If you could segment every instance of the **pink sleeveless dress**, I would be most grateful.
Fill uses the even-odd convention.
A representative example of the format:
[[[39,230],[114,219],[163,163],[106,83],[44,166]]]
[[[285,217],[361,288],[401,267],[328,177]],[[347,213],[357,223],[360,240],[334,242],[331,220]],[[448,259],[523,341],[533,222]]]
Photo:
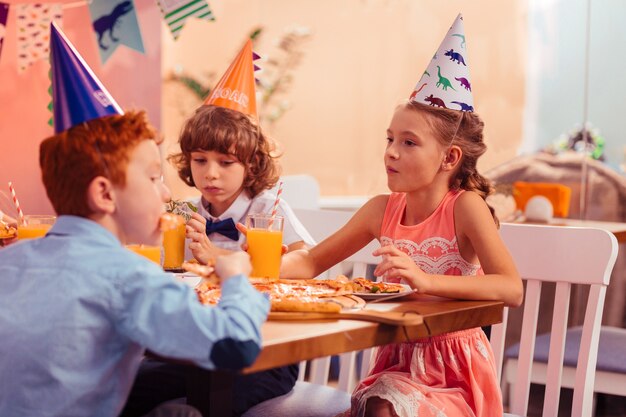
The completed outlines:
[[[371,372],[357,387],[352,396],[351,409],[343,415],[364,416],[367,399],[371,397],[379,397],[393,404],[396,414],[401,417],[490,416],[501,416],[503,412],[500,388],[496,379],[494,357],[489,343],[481,328],[476,328],[418,340],[414,342],[389,345],[378,348],[374,355]],[[431,274],[460,275],[483,275],[480,265],[468,263],[460,255],[454,227],[454,202],[463,191],[449,191],[431,217],[418,225],[406,226],[401,224],[406,205],[405,195],[401,193],[391,194],[383,219],[381,233],[381,245],[392,244],[409,255],[422,270]]]

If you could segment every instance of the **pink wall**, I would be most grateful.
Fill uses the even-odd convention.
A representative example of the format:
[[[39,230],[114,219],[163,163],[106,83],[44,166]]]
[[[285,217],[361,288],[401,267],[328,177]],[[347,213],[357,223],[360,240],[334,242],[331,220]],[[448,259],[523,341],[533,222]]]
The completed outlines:
[[[38,62],[23,73],[18,73],[16,62],[16,45],[15,10],[10,10],[5,39],[0,59],[0,209],[7,211],[12,209],[7,200],[8,192],[7,181],[13,181],[23,210],[27,213],[52,213],[52,208],[48,201],[40,177],[38,162],[38,146],[41,141],[53,133],[52,128],[47,124],[50,114],[47,109],[49,81],[48,77],[49,65],[47,61]],[[100,62],[95,38],[92,32],[88,7],[74,1],[64,2],[69,6],[63,9],[62,29],[110,92],[124,109],[145,109],[154,125],[159,129],[161,120],[161,14],[154,0],[134,0],[145,49],[145,55],[121,45],[103,66]],[[40,1],[40,3],[59,3],[59,1]],[[18,2],[2,0],[10,4]]]

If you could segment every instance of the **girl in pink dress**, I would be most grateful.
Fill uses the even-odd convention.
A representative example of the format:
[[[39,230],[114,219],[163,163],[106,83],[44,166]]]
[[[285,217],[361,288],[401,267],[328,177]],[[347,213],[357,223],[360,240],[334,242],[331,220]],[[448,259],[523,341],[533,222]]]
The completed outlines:
[[[476,161],[487,150],[483,140],[483,121],[472,112],[448,109],[453,101],[441,94],[439,99],[448,104],[443,108],[428,106],[435,95],[422,92],[412,94],[411,101],[398,106],[387,130],[384,159],[390,195],[379,195],[368,201],[343,228],[313,248],[291,252],[283,257],[282,272],[283,277],[313,277],[346,258],[374,239],[378,239],[382,246],[373,253],[383,259],[373,273],[386,280],[407,283],[419,293],[458,299],[503,301],[507,306],[520,306],[523,295],[522,283],[512,259],[498,233],[498,219],[484,200],[491,191],[490,182],[476,171]],[[495,372],[495,364],[489,342],[480,327],[378,348],[369,374],[353,392],[351,409],[344,416],[390,416],[413,417],[476,416],[485,417],[502,415],[501,395]],[[457,21],[450,30],[458,33]],[[466,105],[472,98],[462,97]]]

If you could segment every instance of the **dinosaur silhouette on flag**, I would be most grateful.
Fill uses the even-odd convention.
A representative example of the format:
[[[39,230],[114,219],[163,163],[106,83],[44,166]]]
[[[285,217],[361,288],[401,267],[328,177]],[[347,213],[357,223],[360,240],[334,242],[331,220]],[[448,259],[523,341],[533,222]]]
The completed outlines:
[[[114,36],[114,29],[120,18],[133,10],[133,5],[131,1],[124,1],[124,2],[117,4],[113,9],[111,13],[103,16],[94,21],[93,22],[93,27],[98,35],[98,44],[101,49],[105,50],[109,49],[102,42],[104,36],[108,31],[109,37],[113,42],[117,42],[120,40]]]

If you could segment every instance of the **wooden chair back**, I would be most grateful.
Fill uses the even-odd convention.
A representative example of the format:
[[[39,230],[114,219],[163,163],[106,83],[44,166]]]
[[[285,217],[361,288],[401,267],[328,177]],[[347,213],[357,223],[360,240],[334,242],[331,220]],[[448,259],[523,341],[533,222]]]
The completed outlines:
[[[606,291],[617,255],[618,245],[615,236],[605,230],[590,228],[581,228],[539,225],[502,224],[500,232],[526,285],[518,365],[510,406],[510,412],[519,415],[527,415],[529,394],[541,289],[542,283],[549,282],[556,284],[545,392],[543,416],[557,416],[559,400],[571,288],[574,283],[588,286],[589,290],[575,379],[572,409],[572,416],[591,416],[593,391],[600,327]],[[501,378],[505,343],[507,312],[505,307],[503,323],[492,327],[491,342],[496,360],[498,377]]]

